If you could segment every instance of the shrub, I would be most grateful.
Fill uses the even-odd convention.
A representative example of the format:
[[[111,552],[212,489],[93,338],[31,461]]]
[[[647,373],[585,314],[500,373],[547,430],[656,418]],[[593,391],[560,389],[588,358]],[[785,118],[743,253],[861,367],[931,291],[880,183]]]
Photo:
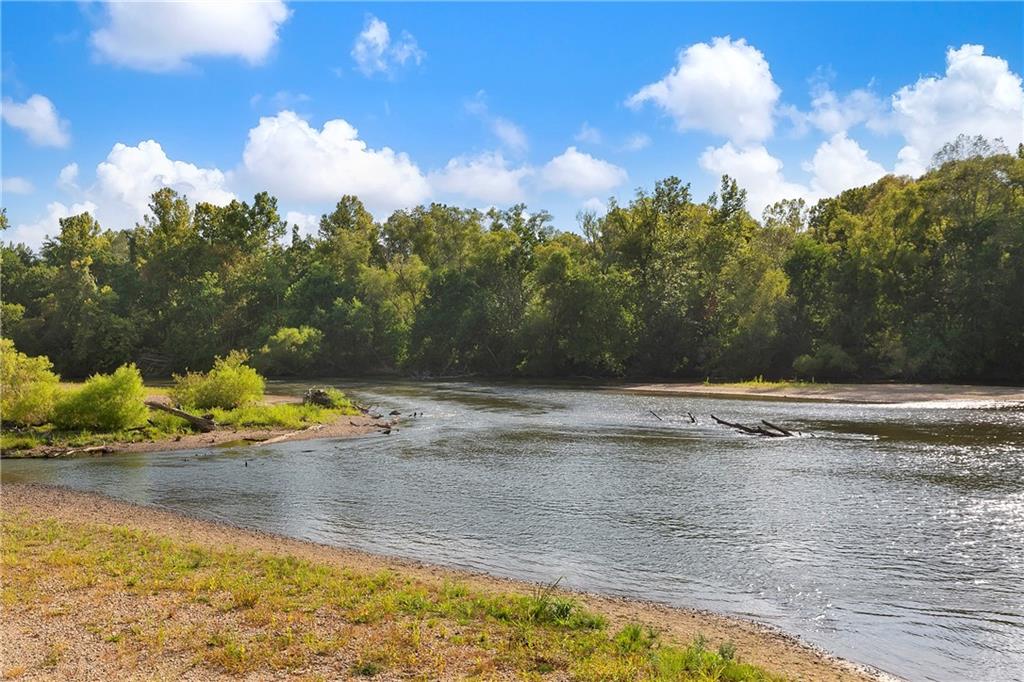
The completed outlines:
[[[263,369],[271,374],[300,374],[313,369],[315,361],[319,355],[323,334],[320,330],[309,326],[296,327],[282,327],[268,339],[267,343],[260,349],[258,361]]]
[[[52,364],[46,356],[30,357],[16,350],[12,341],[8,339],[0,339],[0,419],[4,423],[27,425],[39,424],[48,420],[52,412],[58,388],[59,377],[52,372]]]
[[[838,378],[851,376],[856,370],[857,366],[853,358],[838,345],[825,343],[821,345],[813,355],[802,354],[794,360],[793,367],[797,374],[804,377],[833,377]]]
[[[174,376],[174,386],[170,392],[172,398],[181,405],[201,409],[232,409],[257,402],[263,397],[265,381],[255,369],[247,365],[248,354],[243,351],[233,351],[223,358],[216,358],[212,369],[205,374],[192,372]]]
[[[134,364],[127,364],[108,375],[97,374],[89,378],[80,389],[71,391],[58,401],[54,411],[53,423],[61,429],[84,429],[98,431],[116,431],[137,426],[145,422],[148,412],[144,403],[145,395],[142,378]]]

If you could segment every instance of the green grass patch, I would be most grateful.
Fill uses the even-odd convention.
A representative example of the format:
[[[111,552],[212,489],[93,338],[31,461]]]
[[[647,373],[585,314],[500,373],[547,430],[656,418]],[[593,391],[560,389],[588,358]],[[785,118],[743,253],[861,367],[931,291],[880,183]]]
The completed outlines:
[[[343,667],[355,676],[383,675],[429,679],[456,676],[541,678],[546,675],[579,680],[701,680],[756,681],[781,679],[740,661],[731,645],[710,649],[702,639],[683,647],[661,639],[657,632],[635,623],[613,631],[603,617],[550,588],[527,593],[484,593],[458,583],[429,584],[402,572],[347,569],[290,556],[190,544],[124,527],[41,519],[1,512],[4,607],[38,612],[49,608],[38,596],[55,585],[68,592],[51,598],[96,620],[88,628],[110,644],[145,654],[141,660],[167,652],[189,652],[195,664],[214,672],[242,675]],[[154,617],[142,604],[157,598],[163,613],[188,612],[187,618]],[[138,608],[122,605],[116,613],[108,603],[111,592],[138,601]],[[60,657],[49,657],[43,665],[60,666]]]
[[[704,384],[709,385],[727,387],[750,388],[779,389],[795,388],[818,387],[827,387],[828,384],[817,383],[812,380],[808,381],[796,379],[774,380],[769,380],[760,375],[750,379],[731,382],[723,382],[713,381],[709,378],[705,379]]]
[[[311,425],[331,422],[341,416],[359,414],[358,410],[353,406],[338,408],[325,408],[313,405],[286,403],[284,404],[244,406],[230,410],[214,409],[210,411],[217,423],[226,426],[300,429]]]

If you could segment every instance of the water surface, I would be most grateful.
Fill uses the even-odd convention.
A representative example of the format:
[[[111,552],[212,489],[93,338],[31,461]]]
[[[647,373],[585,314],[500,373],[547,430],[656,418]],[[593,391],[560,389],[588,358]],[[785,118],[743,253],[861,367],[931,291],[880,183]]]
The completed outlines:
[[[771,623],[840,655],[914,680],[1024,680],[1024,411],[1021,407],[973,402],[959,404],[845,405],[642,395],[558,386],[393,383],[340,385],[366,402],[424,416],[409,418],[389,436],[283,443],[270,446],[59,460],[4,460],[2,480],[54,483],[287,535],[538,581],[557,580],[573,587],[731,613]],[[709,414],[749,424],[764,418],[815,436],[775,439],[747,437],[713,423]]]

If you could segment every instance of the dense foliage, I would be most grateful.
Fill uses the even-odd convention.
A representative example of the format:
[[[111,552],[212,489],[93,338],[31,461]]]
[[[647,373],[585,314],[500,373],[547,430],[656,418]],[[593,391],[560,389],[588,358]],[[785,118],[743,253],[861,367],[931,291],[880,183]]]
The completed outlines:
[[[169,188],[156,192],[145,224],[118,231],[103,230],[88,213],[61,220],[61,232],[35,253],[22,246],[3,247],[3,330],[29,355],[48,355],[63,375],[79,376],[133,361],[152,375],[210,367],[214,357],[245,348],[269,371],[293,374],[344,375],[387,372],[546,376],[782,376],[1024,381],[1024,153],[993,152],[983,141],[962,138],[942,151],[930,172],[919,179],[890,176],[806,208],[801,201],[780,202],[756,221],[745,209],[745,193],[728,177],[710,200],[698,202],[679,178],[667,178],[623,205],[612,203],[605,216],[581,215],[578,233],[554,231],[548,214],[519,207],[483,212],[436,204],[398,212],[377,223],[356,197],[346,196],[321,220],[316,236],[286,235],[274,198],[265,193],[222,207],[189,203]]]
[[[130,364],[120,367],[108,375],[98,374],[88,378],[80,388],[69,391],[59,399],[55,407],[52,421],[59,428],[64,430],[115,431],[135,427],[145,423],[149,411],[144,404],[145,396],[142,378],[137,368]]]
[[[194,408],[204,409],[217,408],[228,410],[253,404],[261,400],[264,393],[265,383],[263,377],[254,369],[246,364],[249,355],[241,351],[232,351],[227,356],[215,358],[212,369],[205,373],[189,372],[184,375],[175,375],[171,396],[179,404]]]
[[[52,364],[47,357],[30,357],[17,351],[9,339],[0,338],[0,420],[4,424],[14,424],[24,426],[46,423],[52,413],[59,385],[59,377],[52,372]]]

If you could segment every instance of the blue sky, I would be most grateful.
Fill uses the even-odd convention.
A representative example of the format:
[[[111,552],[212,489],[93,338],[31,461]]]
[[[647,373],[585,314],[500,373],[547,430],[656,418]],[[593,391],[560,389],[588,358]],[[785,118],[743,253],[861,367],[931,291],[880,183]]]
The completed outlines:
[[[236,3],[216,9],[191,3],[136,6],[70,3],[2,3],[3,201],[14,229],[5,237],[37,245],[67,213],[91,209],[107,228],[129,227],[144,214],[146,195],[166,184],[196,199],[221,202],[266,188],[279,197],[281,212],[306,229],[344,193],[358,193],[380,219],[395,208],[436,200],[482,207],[520,202],[551,211],[561,229],[573,229],[580,208],[601,211],[610,195],[622,200],[666,175],[679,175],[701,199],[714,190],[723,171],[736,176],[749,192],[752,213],[780,197],[815,199],[891,172],[920,174],[938,145],[958,132],[1002,137],[1011,148],[1024,138],[1021,85],[1024,14],[1021,3],[724,4],[438,4]]]

